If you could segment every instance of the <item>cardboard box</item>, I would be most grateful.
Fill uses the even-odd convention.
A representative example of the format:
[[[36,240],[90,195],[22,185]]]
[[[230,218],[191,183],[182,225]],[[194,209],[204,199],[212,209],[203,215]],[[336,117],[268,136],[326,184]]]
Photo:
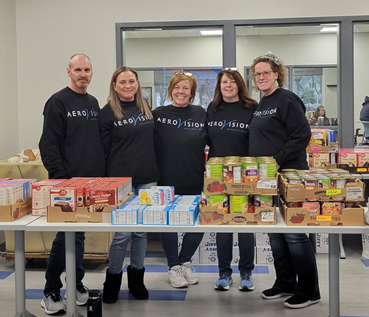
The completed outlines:
[[[133,196],[133,193],[129,193],[127,197],[123,201],[117,205],[113,206],[104,206],[101,212],[89,212],[88,207],[77,207],[76,212],[68,212],[62,211],[61,207],[55,206],[48,206],[47,217],[47,222],[74,222],[87,223],[91,222],[104,223],[111,223],[111,213],[113,209],[118,209]]]
[[[270,241],[268,233],[262,233],[259,232],[255,233],[255,242],[256,246],[270,246]]]
[[[261,246],[256,246],[256,263],[259,264],[273,264],[274,262],[274,260],[272,252],[270,245],[263,245]]]
[[[277,178],[271,178],[260,180],[256,183],[225,183],[220,180],[216,178],[204,178],[204,191],[205,195],[226,195],[224,194],[233,195],[240,195],[244,196],[249,195],[277,195]]]
[[[310,234],[309,237],[313,247],[315,253],[324,254],[328,254],[329,252],[329,234],[325,233],[318,233],[314,234]]]
[[[332,200],[332,197],[335,196],[345,197],[346,201],[364,201],[365,185],[361,180],[355,183],[347,183],[345,188],[339,189],[327,189],[329,190],[318,189],[306,190],[303,184],[290,184],[279,174],[279,190],[285,201],[292,202],[303,202],[307,198],[312,197],[316,197],[318,198],[313,200],[327,201]]]
[[[216,245],[216,232],[205,232],[202,240],[199,246],[200,247],[207,246],[211,244]]]
[[[32,209],[32,200],[33,199],[29,198],[25,200],[20,200],[14,204],[10,205],[8,205],[0,206],[0,221],[3,222],[11,222],[26,215],[27,214],[31,213]]]
[[[217,252],[217,247],[215,246],[210,246],[206,247],[199,247],[200,253],[200,263],[203,264],[216,264],[218,263]],[[232,260],[231,264],[238,264],[239,260],[239,248],[237,247],[233,247],[233,253]]]
[[[317,215],[309,214],[309,211],[307,209],[299,208],[287,207],[285,202],[280,198],[279,208],[283,218],[287,226],[364,226],[364,210],[362,207],[352,208],[346,208],[342,209],[342,214],[338,215]]]
[[[326,146],[322,146],[321,144],[314,143],[316,144],[311,144],[306,148],[306,152],[309,153],[330,152],[328,153],[338,153],[338,148],[339,150],[338,143],[339,142],[333,142]]]
[[[224,214],[218,213],[217,207],[209,206],[201,206],[200,211],[200,223],[203,225],[276,225],[276,207],[255,207],[255,213],[246,213]]]

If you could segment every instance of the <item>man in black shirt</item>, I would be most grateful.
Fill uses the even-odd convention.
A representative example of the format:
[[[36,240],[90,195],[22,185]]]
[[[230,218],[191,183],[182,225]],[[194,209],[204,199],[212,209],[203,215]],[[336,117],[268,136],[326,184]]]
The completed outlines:
[[[44,165],[49,174],[49,178],[60,179],[65,179],[73,177],[94,177],[105,176],[105,163],[103,147],[99,132],[99,108],[98,101],[86,92],[93,74],[91,62],[88,56],[81,54],[75,54],[70,58],[67,73],[70,78],[70,84],[50,97],[44,108],[44,124],[39,146]],[[52,244],[45,276],[46,280],[44,291],[44,296],[41,302],[46,314],[54,314],[65,311],[65,306],[60,295],[60,290],[63,285],[59,277],[65,269],[65,232],[58,232]],[[76,232],[76,305],[83,305],[87,303],[88,293],[82,282],[84,271],[82,264],[84,252],[84,232]]]

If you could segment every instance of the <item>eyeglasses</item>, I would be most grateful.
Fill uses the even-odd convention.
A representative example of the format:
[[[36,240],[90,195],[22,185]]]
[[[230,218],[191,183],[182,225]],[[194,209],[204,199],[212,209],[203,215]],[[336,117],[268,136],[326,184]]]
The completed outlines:
[[[262,74],[264,78],[269,78],[271,74],[271,73],[275,73],[275,71],[264,71],[266,72],[263,72],[259,73],[261,72],[255,73],[253,74],[255,78],[260,78]]]
[[[193,74],[189,72],[185,72],[181,71],[179,72],[175,72],[174,75],[182,75],[189,76],[189,77],[193,76]]]
[[[222,68],[222,71],[238,71],[238,68],[234,67],[230,67],[232,68]]]

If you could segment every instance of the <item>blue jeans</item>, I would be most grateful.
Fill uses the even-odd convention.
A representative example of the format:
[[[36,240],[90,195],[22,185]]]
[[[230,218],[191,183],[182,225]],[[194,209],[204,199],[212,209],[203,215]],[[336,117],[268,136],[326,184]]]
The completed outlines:
[[[306,234],[298,234],[286,233],[282,234],[278,233],[271,233],[269,236],[274,259],[274,265],[276,272],[276,279],[274,287],[284,292],[298,294],[310,300],[320,299],[317,265],[315,255],[311,243]]]
[[[167,258],[169,268],[171,269],[173,266],[180,265],[184,263],[189,262],[196,251],[203,237],[204,233],[186,233],[184,236],[182,246],[180,253],[178,253],[178,233],[169,232],[167,233],[161,233],[161,240],[162,246]]]
[[[58,232],[53,242],[48,261],[46,272],[45,274],[46,282],[44,290],[44,294],[60,294],[60,290],[63,285],[60,278],[61,275],[65,269],[65,232]],[[82,264],[83,260],[84,252],[84,248],[85,232],[76,232],[75,246],[76,256],[76,286],[82,285],[82,280],[84,276],[85,272]]]
[[[111,274],[119,274],[122,270],[123,264],[125,257],[126,252],[129,241],[131,241],[130,250],[130,262],[131,266],[137,269],[142,269],[144,261],[147,245],[147,233],[127,232],[115,232],[110,248],[109,253],[109,265],[108,269]],[[158,184],[155,181],[154,183],[142,184],[132,186],[132,191],[136,194],[138,194],[139,189],[146,189]]]
[[[231,264],[233,256],[233,233],[217,233],[216,237],[217,251],[218,261],[219,275],[226,275],[230,276],[232,272]],[[254,251],[255,239],[253,233],[238,233],[238,240],[240,257],[239,260],[238,267],[241,275],[244,275],[248,273],[251,273],[254,268]]]

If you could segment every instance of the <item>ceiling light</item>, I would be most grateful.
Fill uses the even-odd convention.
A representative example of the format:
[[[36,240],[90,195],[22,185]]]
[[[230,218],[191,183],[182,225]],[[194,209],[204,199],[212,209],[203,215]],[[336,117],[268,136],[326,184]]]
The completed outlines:
[[[205,36],[209,36],[222,35],[223,31],[221,30],[210,30],[206,31],[200,31],[201,35]]]

